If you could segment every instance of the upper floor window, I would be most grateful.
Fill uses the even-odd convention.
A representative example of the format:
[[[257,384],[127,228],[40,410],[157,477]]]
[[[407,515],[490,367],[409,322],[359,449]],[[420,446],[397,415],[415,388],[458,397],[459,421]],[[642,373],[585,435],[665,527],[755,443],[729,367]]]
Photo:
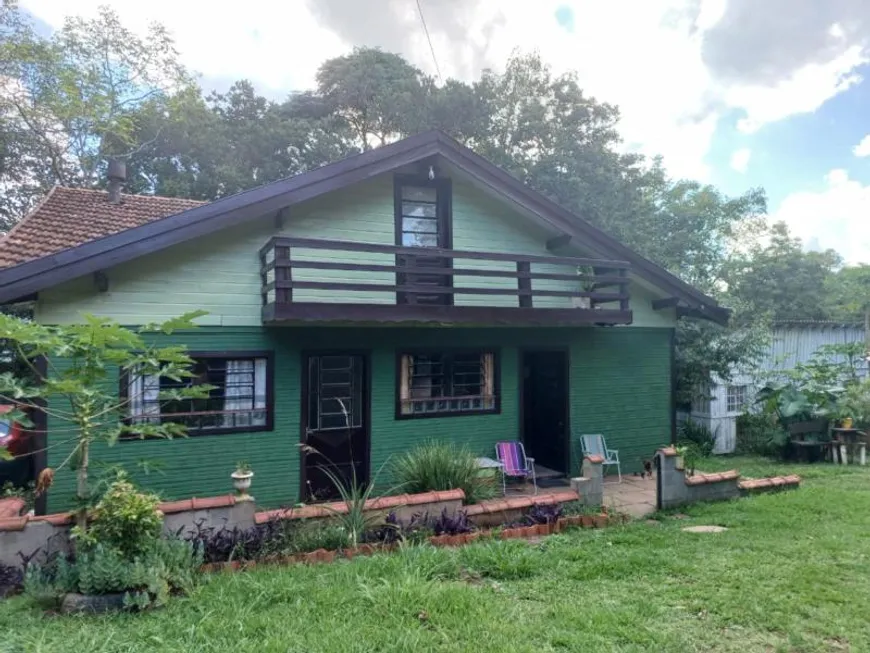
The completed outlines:
[[[460,352],[434,351],[401,354],[399,358],[398,403],[398,415],[406,417],[419,416],[498,412],[496,353],[491,351],[464,351]]]
[[[131,373],[122,380],[122,394],[128,398],[128,416],[131,424],[169,421],[184,424],[191,435],[245,431],[271,430],[272,426],[271,369],[271,356],[262,352],[241,353],[207,353],[191,354],[194,363],[190,370],[195,376],[177,381],[164,377]],[[160,399],[160,391],[195,385],[213,385],[206,398],[175,400]]]
[[[452,248],[451,223],[451,184],[449,179],[443,178],[412,177],[398,174],[395,179],[395,229],[396,245],[412,248],[412,251],[399,253],[396,257],[397,272],[396,283],[400,288],[396,298],[398,304],[448,305],[452,303],[452,277],[449,272],[451,259],[426,250]]]
[[[405,185],[401,186],[401,244],[405,246],[426,247],[440,247],[442,229],[440,229],[437,198],[437,189],[433,187],[427,187]]]
[[[438,178],[431,180],[424,177],[413,177],[398,175],[395,181],[395,198],[396,244],[408,247],[435,248],[451,248],[450,209],[450,183],[448,179]]]

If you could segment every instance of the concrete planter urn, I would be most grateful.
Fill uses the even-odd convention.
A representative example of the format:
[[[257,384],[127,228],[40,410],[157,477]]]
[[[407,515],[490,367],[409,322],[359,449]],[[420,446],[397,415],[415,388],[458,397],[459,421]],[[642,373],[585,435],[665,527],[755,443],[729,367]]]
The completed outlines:
[[[239,500],[249,500],[248,489],[250,488],[254,474],[251,470],[237,470],[230,475],[233,481],[233,485],[237,492]]]

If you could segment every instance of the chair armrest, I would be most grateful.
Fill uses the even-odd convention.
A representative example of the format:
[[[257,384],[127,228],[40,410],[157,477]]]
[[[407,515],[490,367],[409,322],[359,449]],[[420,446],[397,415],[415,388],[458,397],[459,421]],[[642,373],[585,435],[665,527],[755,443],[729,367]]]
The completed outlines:
[[[534,461],[535,461],[534,457],[530,457],[526,456],[527,465],[530,470],[534,469]]]

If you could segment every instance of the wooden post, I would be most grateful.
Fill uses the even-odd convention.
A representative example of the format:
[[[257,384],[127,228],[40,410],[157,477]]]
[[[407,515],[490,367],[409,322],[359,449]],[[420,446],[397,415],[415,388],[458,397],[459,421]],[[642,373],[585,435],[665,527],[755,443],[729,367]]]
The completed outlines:
[[[627,270],[624,268],[619,268],[619,276],[625,278],[625,280],[619,284],[619,291],[621,295],[628,295],[628,287]],[[625,298],[620,299],[620,311],[628,311],[630,307],[629,304],[629,299]]]
[[[524,308],[532,308],[533,304],[531,292],[532,291],[531,270],[531,263],[521,261],[516,263],[516,267],[518,275],[518,289],[520,293],[527,293],[525,294],[519,294],[519,307]]]
[[[292,288],[278,288],[278,281],[292,280],[292,273],[290,268],[277,265],[279,262],[290,263],[290,246],[276,246],[274,259],[275,263],[276,299],[276,304],[284,304],[292,302]]]

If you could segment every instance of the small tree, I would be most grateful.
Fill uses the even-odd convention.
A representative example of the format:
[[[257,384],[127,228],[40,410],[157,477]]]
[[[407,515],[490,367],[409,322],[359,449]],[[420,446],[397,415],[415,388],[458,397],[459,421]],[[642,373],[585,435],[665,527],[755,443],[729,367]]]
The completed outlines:
[[[137,375],[153,375],[179,383],[194,376],[189,370],[193,362],[183,346],[157,346],[147,343],[144,336],[149,333],[169,335],[176,330],[194,328],[193,320],[206,313],[198,311],[161,323],[129,329],[110,319],[86,315],[82,324],[47,326],[9,315],[0,315],[0,336],[32,372],[25,377],[9,372],[0,374],[0,400],[16,404],[17,408],[7,416],[32,429],[27,412],[39,411],[69,426],[54,430],[70,437],[45,445],[49,448],[71,443],[71,450],[54,472],[70,464],[76,471],[77,527],[81,533],[87,533],[87,512],[90,500],[89,479],[89,455],[93,442],[104,442],[111,446],[122,436],[131,435],[141,438],[170,438],[186,435],[185,425],[147,418],[133,423],[127,420],[131,403],[143,397],[134,391],[136,384],[128,383],[128,392],[119,396],[117,375],[130,379]],[[174,401],[207,397],[211,387],[202,383],[159,391],[158,401]],[[37,363],[41,358],[47,361],[47,374],[42,374]],[[11,458],[7,451],[0,448],[0,457]]]

